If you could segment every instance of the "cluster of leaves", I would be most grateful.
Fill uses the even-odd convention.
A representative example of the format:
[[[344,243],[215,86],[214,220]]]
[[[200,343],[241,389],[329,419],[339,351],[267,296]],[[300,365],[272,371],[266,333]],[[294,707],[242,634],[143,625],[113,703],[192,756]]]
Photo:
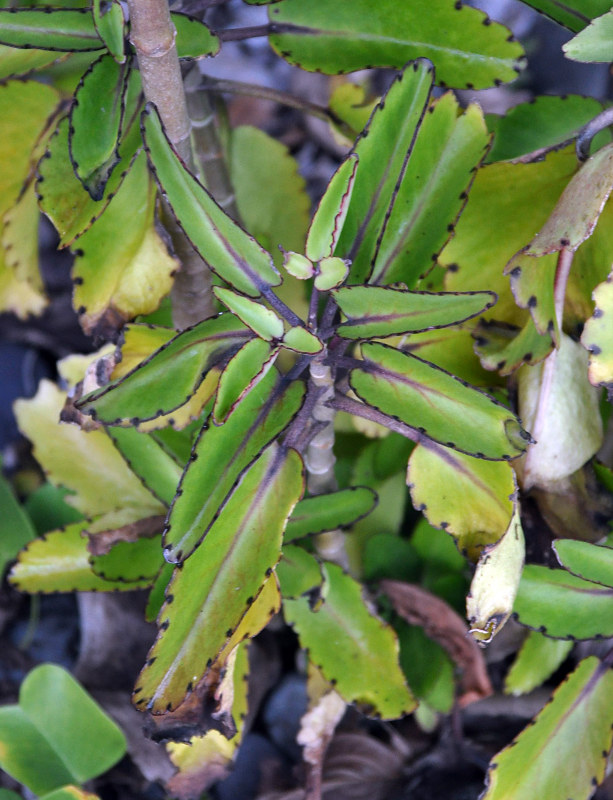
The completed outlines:
[[[444,0],[399,5],[391,0],[282,0],[269,6],[269,41],[281,57],[306,69],[338,74],[373,66],[403,68],[368,120],[356,113],[353,89],[343,86],[334,99],[334,119],[361,132],[307,224],[306,198],[289,157],[269,138],[248,128],[228,133],[229,162],[244,228],[226,214],[173,150],[155,107],[146,104],[121,5],[116,1],[90,9],[0,8],[0,102],[9,129],[3,145],[2,237],[5,247],[0,289],[3,306],[23,316],[45,305],[33,243],[39,205],[74,253],[74,303],[85,332],[120,340],[91,359],[70,358],[59,367],[72,397],[46,381],[34,399],[17,403],[17,417],[51,483],[67,488],[79,518],[30,542],[20,553],[9,579],[24,592],[149,589],[148,618],[157,619],[158,635],[135,686],[134,704],[155,716],[158,737],[191,741],[170,746],[179,771],[173,790],[185,796],[206,785],[208,762],[230,761],[244,731],[249,642],[281,608],[308,655],[310,703],[327,711],[332,730],[348,702],[370,715],[393,720],[420,707],[448,711],[453,699],[453,661],[464,670],[463,703],[492,691],[473,643],[452,608],[466,587],[460,555],[444,550],[452,542],[476,566],[465,607],[474,638],[487,644],[515,609],[521,623],[547,633],[530,633],[508,678],[508,691],[526,691],[550,676],[570,650],[558,641],[613,636],[611,547],[594,543],[606,536],[613,477],[608,467],[590,462],[604,440],[599,387],[613,385],[613,342],[609,331],[613,146],[606,132],[591,141],[601,106],[585,97],[543,98],[488,119],[475,104],[462,111],[452,92],[432,98],[433,85],[480,89],[512,80],[523,65],[523,50],[506,29],[477,10]],[[609,661],[590,657],[582,661],[514,747],[494,757],[486,798],[588,796],[604,774],[613,721]],[[220,313],[181,331],[141,318],[159,307],[179,266],[155,220],[158,195],[214,274]],[[529,3],[579,34],[566,48],[570,56],[593,60],[610,19],[605,2],[576,0],[563,6],[545,1]],[[557,537],[558,570],[525,563],[519,492],[529,493]],[[173,14],[179,58],[214,56],[224,38],[195,18]],[[424,517],[409,542],[400,537],[406,460],[410,498]],[[67,109],[57,50],[86,67]],[[377,584],[393,606],[376,612],[366,585]],[[35,69],[52,83],[10,79]],[[579,132],[580,153],[594,152],[583,164],[572,144]],[[585,731],[585,746],[576,754],[577,730]],[[265,208],[252,186],[274,199]],[[333,473],[334,426],[338,461]],[[256,147],[262,159],[243,157]]]

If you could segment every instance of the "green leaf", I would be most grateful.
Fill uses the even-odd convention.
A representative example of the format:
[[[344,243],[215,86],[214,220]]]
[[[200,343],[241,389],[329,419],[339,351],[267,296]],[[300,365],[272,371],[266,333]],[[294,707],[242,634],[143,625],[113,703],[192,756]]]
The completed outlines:
[[[584,800],[592,796],[595,786],[604,779],[608,751],[611,746],[613,719],[611,700],[613,688],[613,672],[596,657],[592,656],[581,661],[573,673],[558,687],[551,700],[541,711],[534,720],[509,746],[498,753],[491,761],[487,779],[488,786],[482,800],[532,800],[537,797],[547,800],[558,800],[561,796]],[[582,743],[580,757],[577,752],[577,741]]]
[[[283,337],[281,342],[284,347],[300,353],[311,354],[316,354],[322,351],[323,347],[323,343],[316,335],[306,328],[299,325],[288,328]]]
[[[464,205],[476,171],[487,151],[490,140],[480,108],[473,104],[461,116],[459,104],[452,93],[448,93],[430,105],[422,121],[397,193],[392,200],[377,249],[370,283],[385,284],[401,281],[413,288],[418,280],[430,270],[438,255],[449,239]]]
[[[388,288],[369,286],[351,286],[334,290],[333,295],[341,310],[348,320],[340,324],[336,332],[345,338],[362,339],[382,337],[403,333],[413,333],[456,324],[481,314],[495,304],[496,296],[490,292],[448,293],[410,292]]]
[[[133,542],[121,541],[114,545],[108,553],[90,557],[91,568],[94,573],[106,581],[120,581],[129,584],[128,588],[141,588],[145,585],[152,585],[159,573],[164,563],[161,547],[161,535],[150,538],[141,538]]]
[[[612,384],[613,378],[613,276],[610,276],[607,280],[596,287],[593,293],[593,299],[596,307],[593,314],[586,322],[581,338],[581,343],[589,353],[589,367],[588,374],[590,382],[595,386]]]
[[[336,288],[346,281],[350,268],[350,261],[334,256],[328,256],[320,259],[317,269],[317,273],[314,280],[314,288],[321,292],[325,292]]]
[[[322,566],[316,558],[301,547],[293,545],[284,545],[281,559],[276,569],[282,595],[286,599],[295,599],[310,593],[312,597],[317,593],[323,582]]]
[[[206,673],[207,669],[218,656],[261,590],[268,576],[280,558],[282,533],[290,513],[303,491],[302,461],[295,451],[283,449],[273,442],[243,475],[201,545],[176,573],[169,587],[159,619],[160,632],[138,681],[136,704],[158,713],[175,708]]]
[[[127,583],[121,580],[105,580],[92,571],[91,558],[83,532],[87,525],[84,520],[70,525],[63,529],[49,532],[41,538],[33,540],[19,555],[18,560],[10,573],[9,579],[19,590],[30,594],[43,593],[85,591],[123,591],[147,587],[152,582],[148,579]]]
[[[514,607],[514,611],[521,623],[555,638],[580,640],[613,636],[613,589],[575,577],[565,570],[530,565],[525,567]]]
[[[562,48],[567,58],[580,62],[599,62],[610,63],[613,59],[613,47],[611,43],[613,32],[613,14],[609,12],[591,21],[590,25],[572,39],[564,44]]]
[[[428,62],[421,60],[412,64],[397,77],[371,117],[368,125],[356,144],[354,152],[358,156],[360,167],[357,171],[348,211],[336,250],[336,255],[349,258],[353,262],[350,279],[352,283],[364,283],[370,274],[380,234],[397,190],[397,184],[407,170],[407,155],[413,146],[416,131],[423,117],[430,95],[433,79],[433,70]]]
[[[217,514],[242,472],[265,447],[283,431],[301,407],[305,390],[302,382],[295,382],[286,387],[272,370],[244,397],[224,424],[203,429],[196,443],[189,463],[184,473],[169,515],[164,537],[165,558],[169,561],[179,563],[188,558],[203,538],[209,535]]]
[[[368,67],[403,67],[407,61],[422,56],[430,59],[436,66],[439,82],[463,88],[483,88],[496,82],[513,81],[522,64],[523,50],[514,39],[509,40],[509,31],[501,25],[490,22],[483,12],[445,0],[427,3],[418,1],[399,6],[394,0],[382,0],[374,6],[369,0],[337,0],[332,7],[326,0],[312,0],[306,5],[298,0],[285,0],[270,6],[269,17],[275,31],[268,36],[272,47],[291,63],[311,71],[316,70],[331,74],[354,71]]]
[[[108,430],[108,434],[132,471],[138,476],[148,490],[165,505],[170,505],[174,496],[181,476],[182,470],[175,460],[170,456],[152,436],[139,432],[133,428],[125,428],[115,427]]]
[[[171,20],[176,30],[176,43],[178,58],[188,60],[193,60],[217,55],[220,49],[220,39],[201,20],[183,13],[171,12]]]
[[[82,783],[103,773],[116,763],[126,752],[126,739],[119,728],[65,669],[53,664],[43,664],[32,670],[23,682],[20,689],[19,705],[4,706],[0,710],[0,764],[4,770],[37,794],[43,794],[69,783]]]
[[[108,424],[134,423],[150,420],[178,409],[192,397],[203,381],[207,372],[225,356],[236,351],[251,337],[251,333],[231,314],[224,314],[196,324],[175,336],[122,377],[82,398],[77,404],[81,410]]]
[[[525,450],[530,438],[510,411],[492,398],[431,364],[382,344],[367,343],[362,346],[363,366],[350,371],[350,385],[360,399],[387,414],[395,417],[432,439],[448,447],[482,458],[496,460],[515,458]],[[462,419],[461,429],[457,424],[457,419]]]
[[[0,45],[0,80],[4,81],[8,78],[12,78],[30,73],[32,71],[45,68],[54,62],[58,57],[56,53],[45,50],[29,49],[19,49],[3,45]]]
[[[122,7],[118,0],[93,0],[93,14],[94,24],[97,32],[112,56],[118,64],[122,64],[126,61],[125,48],[126,25]]]
[[[279,348],[273,348],[264,340],[257,338],[246,343],[231,359],[221,375],[213,410],[213,418],[217,424],[223,423],[236,407],[240,401],[267,373],[274,363],[279,353]]]
[[[420,577],[422,562],[412,543],[406,539],[391,533],[375,533],[366,540],[362,556],[362,577],[366,582],[379,581],[385,579],[401,580],[417,583]]]
[[[51,481],[77,493],[67,498],[67,502],[80,511],[93,517],[120,508],[130,507],[148,509],[152,515],[164,512],[164,507],[142,484],[129,468],[111,440],[103,430],[94,430],[87,432],[72,424],[58,423],[66,396],[50,381],[42,380],[36,395],[28,400],[21,399],[16,402],[14,408],[20,430],[33,444],[34,455]]]
[[[311,261],[316,262],[333,254],[342,231],[343,225],[346,217],[358,167],[358,154],[352,153],[339,167],[332,177],[316,209],[310,225],[307,237],[305,253]]]
[[[549,334],[541,335],[537,330],[531,317],[526,314],[527,318],[522,328],[494,320],[488,321],[481,319],[473,332],[475,343],[474,349],[485,369],[499,372],[503,376],[509,375],[524,364],[534,366],[544,359],[552,350],[555,344]]]
[[[514,511],[517,488],[513,470],[509,464],[478,459],[432,443],[425,443],[417,446],[409,459],[407,478],[413,504],[416,509],[421,510],[434,527],[443,529],[455,537],[460,551],[467,553],[472,560],[476,560],[483,547],[498,541],[508,528]]]
[[[297,505],[288,523],[284,537],[284,542],[288,543],[306,536],[333,530],[351,525],[369,514],[375,507],[377,503],[377,495],[372,489],[362,486],[357,486],[326,494],[310,497],[300,501]]]
[[[533,98],[530,102],[522,103],[512,108],[503,117],[490,117],[488,121],[489,129],[495,131],[493,145],[486,158],[487,163],[516,158],[544,147],[549,147],[566,142],[575,135],[579,129],[602,111],[602,104],[593,98],[576,95],[564,95],[560,96],[541,96]],[[600,145],[604,144],[601,137]]]
[[[118,143],[122,128],[130,67],[130,62],[119,65],[111,55],[105,54],[93,63],[83,76],[77,88],[69,119],[69,145],[71,160],[76,174],[92,198],[97,201],[102,200],[106,184],[112,171],[120,161]]]
[[[578,32],[588,25],[591,19],[607,12],[610,8],[610,0],[565,0],[561,2],[557,0],[521,0],[572,31]]]
[[[454,664],[439,643],[429,638],[421,627],[410,625],[398,618],[394,623],[400,646],[400,663],[409,684],[416,697],[429,705],[437,711],[448,714],[453,705],[455,692]]]
[[[216,297],[246,325],[258,336],[267,341],[282,338],[284,329],[282,319],[272,310],[249,298],[225,288],[216,286],[212,288]]]
[[[283,266],[288,274],[300,280],[306,280],[312,277],[314,273],[314,266],[312,262],[304,256],[298,253],[291,251],[284,252]]]
[[[0,43],[19,48],[36,48],[64,52],[101,50],[105,47],[97,33],[90,8],[69,9],[55,8],[51,14],[48,6],[37,8],[20,8],[0,9]]]
[[[510,278],[511,291],[519,307],[529,309],[533,323],[533,327],[540,334],[549,336],[557,345],[560,340],[560,333],[555,310],[554,289],[558,258],[558,254],[549,254],[538,258],[520,253],[511,260],[504,271]]]
[[[560,564],[572,574],[584,579],[613,589],[613,549],[607,546],[600,546],[588,542],[566,539],[561,539],[554,542],[552,546]]]
[[[29,517],[17,500],[9,484],[4,478],[0,477],[0,508],[2,508],[2,518],[0,522],[0,576],[4,573],[7,564],[17,556],[18,551],[37,535]]]
[[[45,483],[26,497],[24,508],[33,524],[37,534],[41,535],[53,529],[64,526],[82,519],[82,514],[64,501],[69,493],[66,489],[59,488],[49,483]]]
[[[242,229],[218,206],[210,195],[186,169],[172,148],[166,137],[159,117],[153,106],[147,106],[143,116],[143,135],[151,168],[162,191],[185,234],[214,272],[241,292],[251,297],[259,297],[264,291],[281,283],[281,278],[272,263],[270,254]]]
[[[504,690],[506,694],[511,694],[516,696],[528,693],[539,687],[559,668],[574,646],[573,642],[548,638],[538,631],[529,631],[505,679]]]
[[[398,662],[398,642],[392,629],[371,613],[364,603],[361,585],[334,564],[326,563],[321,566],[327,583],[324,604],[315,613],[310,607],[308,597],[284,601],[284,614],[287,622],[296,630],[302,647],[308,650],[310,659],[346,702],[356,704],[364,713],[377,715],[385,719],[396,718],[407,714],[415,708],[416,703],[408,689]]]

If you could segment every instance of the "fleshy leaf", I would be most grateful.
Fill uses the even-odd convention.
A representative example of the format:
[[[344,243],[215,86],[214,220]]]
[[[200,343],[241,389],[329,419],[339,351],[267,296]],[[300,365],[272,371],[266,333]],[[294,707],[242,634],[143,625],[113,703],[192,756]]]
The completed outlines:
[[[482,319],[474,330],[473,335],[475,342],[475,351],[485,369],[496,371],[503,376],[509,375],[524,364],[533,366],[544,359],[554,347],[554,343],[550,335],[541,335],[536,329],[532,317],[528,316],[522,328],[494,320],[488,321]]]
[[[264,340],[256,338],[246,343],[231,359],[221,375],[213,409],[213,417],[216,423],[223,423],[244,395],[254,387],[266,374],[273,365],[279,352],[279,348],[273,348]]]
[[[445,446],[483,458],[497,460],[515,458],[525,450],[530,438],[510,411],[492,398],[431,364],[382,344],[368,343],[362,346],[363,366],[350,371],[350,386],[361,399],[384,413],[394,417]],[[462,427],[458,428],[457,419],[462,419]]]
[[[541,633],[533,630],[529,631],[509,671],[506,676],[504,689],[505,693],[517,696],[528,693],[542,685],[557,670],[573,648],[573,642],[548,638]]]
[[[134,542],[119,542],[106,554],[90,557],[91,570],[106,581],[119,581],[127,583],[130,587],[135,588],[153,584],[163,564],[163,558],[161,548],[161,535],[150,538],[141,538]]]
[[[0,45],[0,80],[4,81],[9,78],[14,78],[48,66],[58,59],[63,57],[53,52],[45,50],[29,49],[19,49],[3,45]]]
[[[0,522],[0,575],[3,575],[7,564],[17,556],[18,551],[36,536],[36,532],[28,514],[17,500],[8,482],[0,476],[0,506],[2,510],[2,518]]]
[[[21,8],[0,9],[0,43],[19,48],[36,48],[64,52],[93,51],[103,49],[104,45],[95,29],[91,8],[67,9],[63,8],[53,9],[53,13],[49,13],[49,7]]]
[[[333,530],[353,524],[367,515],[374,509],[377,503],[377,495],[372,489],[362,486],[356,486],[334,492],[310,497],[300,501],[297,505],[288,523],[284,537],[284,542],[288,543],[306,536]]]
[[[438,255],[450,237],[464,205],[476,171],[487,151],[490,140],[480,108],[473,104],[459,117],[459,104],[452,93],[448,93],[430,105],[422,121],[410,154],[405,173],[390,206],[389,216],[386,220],[377,249],[370,283],[385,284],[401,281],[413,288],[418,280],[430,270]]]
[[[572,31],[578,32],[587,26],[592,18],[603,14],[611,9],[609,0],[566,0],[562,3],[557,0],[522,0],[526,3]]]
[[[273,48],[291,63],[311,71],[316,70],[331,74],[353,71],[369,67],[403,67],[409,60],[424,56],[434,61],[440,83],[469,88],[482,88],[498,82],[514,80],[522,63],[523,50],[502,25],[490,21],[483,12],[445,0],[439,0],[435,3],[415,2],[399,6],[394,0],[382,0],[375,6],[368,0],[341,0],[332,6],[325,0],[310,0],[307,6],[297,0],[285,0],[270,6],[269,17],[274,28],[269,38]]]
[[[311,222],[307,237],[305,253],[311,261],[316,262],[333,254],[341,233],[348,209],[355,181],[356,171],[358,167],[358,154],[352,153],[340,166],[332,177],[319,203]]]
[[[179,12],[171,12],[171,20],[176,30],[176,40],[177,54],[180,59],[192,60],[216,55],[221,47],[219,39],[201,20]]]
[[[283,335],[283,321],[275,312],[267,308],[260,303],[223,287],[214,287],[213,290],[216,297],[246,325],[253,330],[256,335],[267,341],[274,339],[280,339]]]
[[[282,533],[290,513],[303,491],[302,462],[297,453],[272,444],[243,475],[201,545],[176,573],[169,587],[159,619],[160,632],[138,681],[137,703],[157,713],[176,708],[201,678],[220,653],[258,594],[280,557]]]
[[[284,254],[283,268],[292,276],[300,280],[306,280],[312,277],[314,272],[314,266],[310,260],[305,256],[295,252],[289,251]]]
[[[477,559],[483,547],[496,543],[507,530],[514,512],[516,489],[514,473],[509,464],[478,459],[432,443],[425,443],[417,446],[410,456],[407,473],[407,482],[414,507],[423,512],[432,526],[446,530],[457,539],[458,548],[473,560]]]
[[[613,384],[613,272],[607,280],[596,287],[593,293],[593,297],[596,307],[592,316],[586,322],[581,338],[581,343],[589,353],[589,364],[588,375],[590,382],[595,386]]]
[[[323,347],[323,343],[316,335],[306,328],[299,325],[288,328],[281,341],[283,346],[291,350],[301,353],[312,354],[316,354],[322,351]]]
[[[522,624],[540,631],[553,638],[581,640],[613,636],[613,589],[579,578],[562,569],[551,569],[535,565],[525,566],[514,607],[514,612]]]
[[[57,485],[61,485],[77,494],[67,497],[67,502],[84,513],[94,516],[122,507],[128,506],[149,509],[151,514],[162,513],[164,508],[144,487],[136,476],[130,470],[110,439],[102,429],[86,432],[73,424],[57,424],[66,396],[52,383],[43,379],[39,385],[37,394],[30,400],[19,399],[15,404],[15,413],[21,431],[34,445],[34,455],[52,482]]]
[[[513,258],[506,267],[504,273],[510,275],[510,286],[517,303],[521,308],[529,309],[534,325],[539,333],[543,335],[548,334],[558,345],[560,333],[556,316],[554,297],[554,288],[558,256],[554,254],[545,255],[539,258],[521,253]]]
[[[93,63],[83,76],[77,88],[69,119],[69,144],[71,159],[75,172],[92,198],[97,201],[102,200],[107,181],[112,171],[120,161],[118,143],[121,132],[125,108],[125,95],[130,68],[129,63],[119,64],[110,54],[105,54]]]
[[[202,383],[208,370],[227,354],[235,352],[253,335],[231,314],[225,314],[199,323],[179,333],[129,372],[117,380],[86,396],[76,403],[84,413],[92,414],[98,419],[108,424],[136,423],[171,413],[186,403],[194,394]]]
[[[413,333],[456,324],[481,314],[496,303],[496,296],[490,292],[448,293],[409,292],[395,289],[371,286],[351,286],[334,290],[333,295],[341,310],[348,319],[337,328],[338,334],[346,338],[357,339],[383,337],[403,333]]]
[[[37,794],[41,795],[72,783],[82,783],[106,771],[126,753],[126,740],[120,729],[66,670],[54,664],[43,664],[32,670],[20,686],[19,705],[3,706],[0,710],[1,767]],[[71,797],[81,797],[70,792]]]
[[[287,622],[296,630],[302,647],[308,650],[310,658],[327,680],[333,682],[336,691],[347,703],[356,703],[361,710],[368,714],[375,714],[385,719],[401,717],[414,709],[416,703],[408,689],[398,662],[398,642],[391,628],[370,612],[364,601],[360,584],[334,564],[326,563],[322,567],[327,584],[325,588],[325,601],[316,612],[312,610],[306,597],[284,601],[284,614]],[[330,647],[330,642],[335,642],[335,647]]]
[[[558,800],[561,796],[583,800],[591,797],[595,786],[604,779],[607,755],[611,746],[613,719],[611,696],[613,689],[613,671],[594,656],[582,660],[573,673],[558,687],[551,700],[539,713],[533,722],[506,748],[493,757],[487,777],[487,789],[482,800],[532,800],[537,797],[547,800]],[[582,742],[581,757],[577,758],[577,741]]]
[[[301,406],[304,395],[304,386],[299,381],[283,388],[274,372],[269,372],[241,401],[224,424],[203,429],[196,443],[189,463],[184,473],[172,506],[164,536],[165,558],[172,562],[180,562],[187,558],[210,529],[220,508],[242,472],[253,460],[289,423]]]
[[[63,529],[49,532],[41,538],[33,540],[19,555],[18,560],[10,572],[9,579],[19,590],[30,594],[43,593],[84,591],[122,591],[144,588],[150,584],[148,580],[130,583],[103,579],[93,572],[90,562],[91,556],[87,548],[87,539],[82,535],[87,522],[81,521],[70,525]]]
[[[470,632],[478,642],[484,644],[489,643],[507,621],[512,611],[519,584],[525,557],[525,543],[518,505],[508,529],[498,542],[484,548],[475,572],[466,601],[467,617],[471,626]]]
[[[296,599],[308,593],[315,594],[323,583],[322,567],[316,558],[301,547],[294,545],[284,545],[281,559],[276,570],[283,598],[288,599]]]
[[[581,62],[601,62],[608,63],[613,60],[613,48],[611,44],[611,39],[613,35],[613,14],[609,12],[591,21],[589,26],[568,42],[563,45],[563,50],[567,58]]]
[[[349,273],[350,267],[350,261],[334,256],[323,257],[319,262],[314,282],[315,289],[319,291],[324,292],[334,289],[344,283]]]
[[[40,219],[33,182],[30,182],[22,193],[17,203],[4,215],[1,239],[6,266],[14,271],[17,283],[26,283],[30,286],[33,292],[37,292],[44,296],[44,287],[39,268],[38,241],[38,228]]]
[[[241,292],[251,297],[259,297],[263,291],[279,284],[281,280],[268,252],[243,230],[218,206],[210,195],[186,169],[168,142],[159,118],[153,106],[147,106],[143,116],[142,128],[150,165],[164,195],[184,232],[195,248],[218,275]]]
[[[118,64],[122,64],[126,61],[125,48],[125,20],[122,7],[118,0],[93,0],[93,17],[96,30],[100,38],[104,43],[112,56]]]
[[[607,546],[600,546],[587,542],[568,539],[561,539],[554,542],[552,546],[561,565],[575,576],[613,589],[613,549]]]

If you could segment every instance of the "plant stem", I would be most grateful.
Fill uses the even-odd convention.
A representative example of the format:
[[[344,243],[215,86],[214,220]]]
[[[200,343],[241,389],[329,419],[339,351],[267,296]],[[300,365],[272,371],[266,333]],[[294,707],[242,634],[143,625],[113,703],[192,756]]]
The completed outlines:
[[[146,99],[156,105],[169,140],[189,170],[195,172],[190,138],[191,128],[175,42],[176,33],[171,20],[167,0],[128,0],[130,19],[130,40],[135,49]],[[205,262],[193,248],[180,229],[169,209],[165,207],[163,211],[163,221],[171,236],[176,254],[181,262],[181,268],[176,277],[172,292],[173,304],[173,320],[176,327],[182,329],[213,314],[215,310],[214,298],[211,292],[211,273]]]
[[[216,31],[217,35],[222,42],[235,41],[242,41],[247,39],[263,37],[275,32],[275,26],[267,24],[262,25],[238,28],[232,28],[221,31]]]

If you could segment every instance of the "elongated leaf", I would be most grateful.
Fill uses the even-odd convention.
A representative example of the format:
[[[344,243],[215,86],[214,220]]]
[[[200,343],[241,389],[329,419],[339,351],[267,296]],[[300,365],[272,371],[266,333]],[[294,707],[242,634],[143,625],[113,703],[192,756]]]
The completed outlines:
[[[0,574],[4,573],[7,563],[13,560],[17,555],[18,551],[37,535],[29,516],[16,499],[9,484],[4,478],[0,477],[0,506],[2,510],[2,518],[0,522]]]
[[[514,499],[517,489],[513,471],[509,464],[480,460],[435,444],[419,444],[408,459],[407,483],[410,489],[413,505],[422,511],[432,525],[445,530],[457,538],[458,548],[473,560],[477,559],[483,547],[498,541],[508,528],[514,511]]]
[[[505,679],[504,692],[515,696],[528,693],[540,686],[559,668],[574,646],[573,642],[548,638],[541,633],[533,630],[529,631]]]
[[[400,5],[391,0],[382,0],[374,6],[367,0],[340,0],[332,6],[325,0],[311,0],[307,6],[297,0],[285,0],[270,6],[269,17],[275,31],[270,36],[270,44],[281,56],[307,70],[317,70],[332,74],[354,71],[372,66],[402,67],[409,60],[422,56],[434,61],[440,83],[469,88],[479,88],[514,79],[520,67],[523,50],[515,40],[509,41],[509,31],[502,26],[489,21],[483,12],[445,0],[438,0],[434,3],[416,2]]]
[[[345,221],[335,253],[352,260],[351,283],[363,283],[369,277],[380,233],[396,191],[398,182],[407,169],[406,158],[414,143],[416,132],[425,112],[433,82],[433,70],[428,62],[421,60],[415,62],[397,77],[386,94],[373,113],[368,125],[357,142],[354,151],[358,157],[360,166],[356,173],[354,189]]]
[[[514,458],[525,450],[530,438],[510,411],[490,397],[431,364],[382,344],[367,343],[361,347],[365,365],[350,372],[351,387],[361,399],[387,414],[395,417],[445,446],[483,458],[497,460]],[[463,421],[460,429],[457,424],[458,419]]]
[[[310,497],[300,501],[297,505],[288,523],[284,537],[284,542],[288,543],[307,536],[337,529],[353,524],[367,515],[374,509],[377,503],[377,495],[372,489],[362,486],[357,486],[326,494]]]
[[[99,36],[117,63],[122,64],[126,61],[125,48],[125,20],[122,7],[118,0],[93,0],[93,13],[94,25]]]
[[[171,19],[176,31],[176,40],[177,54],[180,59],[191,60],[214,56],[219,52],[220,46],[219,38],[199,19],[179,12],[171,12]]]
[[[4,250],[4,257],[6,266],[14,271],[16,280],[20,283],[27,283],[33,291],[44,295],[44,287],[39,266],[38,241],[38,228],[40,220],[34,187],[34,182],[30,182],[24,189],[17,203],[5,213],[3,221],[4,225],[1,235],[1,243]]]
[[[403,333],[413,333],[453,325],[479,315],[496,303],[496,297],[492,292],[447,293],[409,292],[388,288],[369,286],[353,286],[336,289],[333,294],[341,310],[348,319],[337,328],[338,334],[346,338],[374,338]]]
[[[304,395],[304,385],[297,381],[285,389],[274,372],[269,372],[243,399],[223,426],[203,428],[180,483],[176,499],[173,503],[164,535],[165,558],[169,561],[179,563],[188,557],[210,529],[221,507],[241,473],[253,460],[289,423],[301,406]]]
[[[11,571],[9,577],[10,582],[20,590],[31,594],[42,593],[84,591],[117,591],[144,588],[150,584],[149,580],[130,583],[102,579],[92,571],[90,560],[91,556],[87,548],[87,539],[82,535],[87,522],[81,521],[70,525],[63,529],[49,532],[39,539],[33,540],[19,555],[18,560]]]
[[[316,354],[322,351],[323,347],[323,342],[307,328],[297,325],[288,329],[283,336],[281,343],[284,347],[299,353],[312,354]]]
[[[138,681],[136,704],[145,706],[156,714],[176,707],[199,680],[219,654],[261,589],[280,557],[282,533],[290,513],[303,491],[302,462],[296,452],[283,450],[273,443],[242,477],[202,544],[172,580],[159,619],[160,632]]]
[[[552,699],[537,716],[533,722],[512,743],[493,758],[487,775],[488,787],[482,800],[532,800],[537,797],[547,800],[557,800],[562,796],[582,800],[587,800],[604,777],[607,754],[611,746],[613,722],[613,705],[611,700],[613,688],[613,671],[593,656],[582,660],[575,670],[556,691]],[[577,741],[582,741],[581,753],[578,758]]]
[[[148,509],[150,514],[163,513],[164,507],[142,484],[130,470],[110,439],[103,430],[85,431],[72,424],[57,424],[66,396],[51,382],[44,380],[40,384],[36,395],[32,399],[16,401],[14,409],[20,429],[34,445],[34,455],[51,481],[76,493],[66,498],[68,503],[86,514],[96,516],[118,508],[133,507]]]
[[[107,432],[130,468],[141,480],[147,489],[164,504],[170,505],[175,494],[181,475],[181,469],[174,459],[149,435],[139,432],[133,428],[126,428],[114,427]]]
[[[593,386],[606,385],[613,383],[613,274],[606,281],[598,285],[593,292],[593,297],[596,307],[592,315],[586,322],[581,338],[581,343],[589,353],[589,364],[588,377]]]
[[[308,650],[310,659],[346,702],[356,703],[365,713],[375,714],[384,718],[395,718],[410,712],[416,703],[407,687],[398,662],[398,643],[392,630],[369,611],[362,597],[360,585],[336,565],[327,563],[322,565],[326,582],[325,601],[316,613],[311,610],[308,599],[284,600],[284,614],[287,621],[296,631],[302,647]],[[335,647],[330,647],[330,642],[335,642]]]
[[[522,328],[504,323],[499,323],[495,320],[488,321],[481,319],[473,333],[475,344],[474,350],[479,357],[482,366],[486,369],[499,372],[502,376],[509,375],[524,364],[533,366],[541,361],[552,351],[554,344],[552,337],[548,334],[541,335],[536,328],[532,317],[528,316]]]
[[[208,370],[227,354],[233,353],[253,335],[230,313],[204,321],[179,333],[123,377],[84,397],[77,404],[81,410],[108,424],[136,423],[170,413],[188,401],[200,386]]]
[[[431,104],[421,124],[409,158],[407,168],[392,203],[378,247],[370,283],[383,284],[400,281],[413,288],[420,277],[428,272],[451,235],[458,217],[466,202],[467,194],[476,172],[488,149],[489,139],[482,113],[478,106],[472,104],[459,118],[459,105],[453,94],[448,93]]]
[[[526,3],[572,31],[579,31],[586,27],[593,18],[610,10],[610,0],[563,0],[563,3],[558,0],[522,0]]]
[[[92,198],[98,201],[103,198],[105,187],[110,174],[120,161],[118,146],[125,109],[125,95],[130,68],[129,62],[119,65],[111,55],[105,54],[94,62],[83,76],[77,88],[69,119],[69,145],[71,158],[76,174]]]
[[[358,165],[358,157],[354,152],[340,166],[332,177],[319,203],[311,222],[307,237],[305,253],[310,260],[315,262],[333,254],[341,233],[348,210]]]
[[[554,289],[558,258],[558,254],[550,254],[537,258],[520,253],[513,258],[505,268],[504,273],[510,275],[511,290],[516,301],[521,308],[529,309],[536,330],[541,334],[548,334],[558,345],[560,340],[560,333],[555,311]]]
[[[561,565],[575,576],[613,589],[613,548],[600,546],[587,542],[572,540],[565,540],[559,539],[552,546]]]
[[[51,51],[32,49],[25,50],[3,45],[0,45],[0,80],[4,81],[10,78],[14,78],[48,66],[58,59],[58,55]]]
[[[521,623],[529,627],[539,630],[551,637],[563,639],[587,639],[613,636],[613,589],[587,581],[572,575],[565,570],[530,565],[525,567],[513,610]]]
[[[52,14],[50,7],[37,8],[20,8],[0,9],[0,43],[20,48],[36,48],[64,52],[101,50],[105,47],[97,33],[90,8],[70,9],[54,9]]]
[[[143,115],[143,135],[151,168],[161,188],[181,227],[195,248],[215,272],[223,279],[248,296],[257,298],[265,290],[280,283],[281,279],[272,263],[270,255],[247,234],[218,206],[210,195],[186,169],[170,146],[156,111],[149,105]]]
[[[222,423],[234,409],[241,398],[259,382],[273,365],[279,352],[279,348],[272,348],[266,341],[256,338],[246,343],[230,361],[221,376],[213,409],[213,417],[216,423]]]
[[[0,758],[2,768],[37,794],[43,794],[69,783],[81,783],[106,771],[122,757],[126,750],[126,739],[119,728],[65,669],[53,664],[42,664],[29,673],[20,688],[19,705],[5,706],[0,710],[0,740],[2,744]]]
[[[322,566],[316,558],[301,547],[294,545],[284,545],[281,559],[276,570],[280,585],[282,596],[286,599],[295,599],[307,593],[313,593],[320,588],[323,582]]]
[[[267,341],[282,338],[284,328],[282,319],[272,310],[267,308],[260,303],[223,287],[214,287],[213,291],[216,297],[223,303],[246,325],[251,328],[256,335]]]

